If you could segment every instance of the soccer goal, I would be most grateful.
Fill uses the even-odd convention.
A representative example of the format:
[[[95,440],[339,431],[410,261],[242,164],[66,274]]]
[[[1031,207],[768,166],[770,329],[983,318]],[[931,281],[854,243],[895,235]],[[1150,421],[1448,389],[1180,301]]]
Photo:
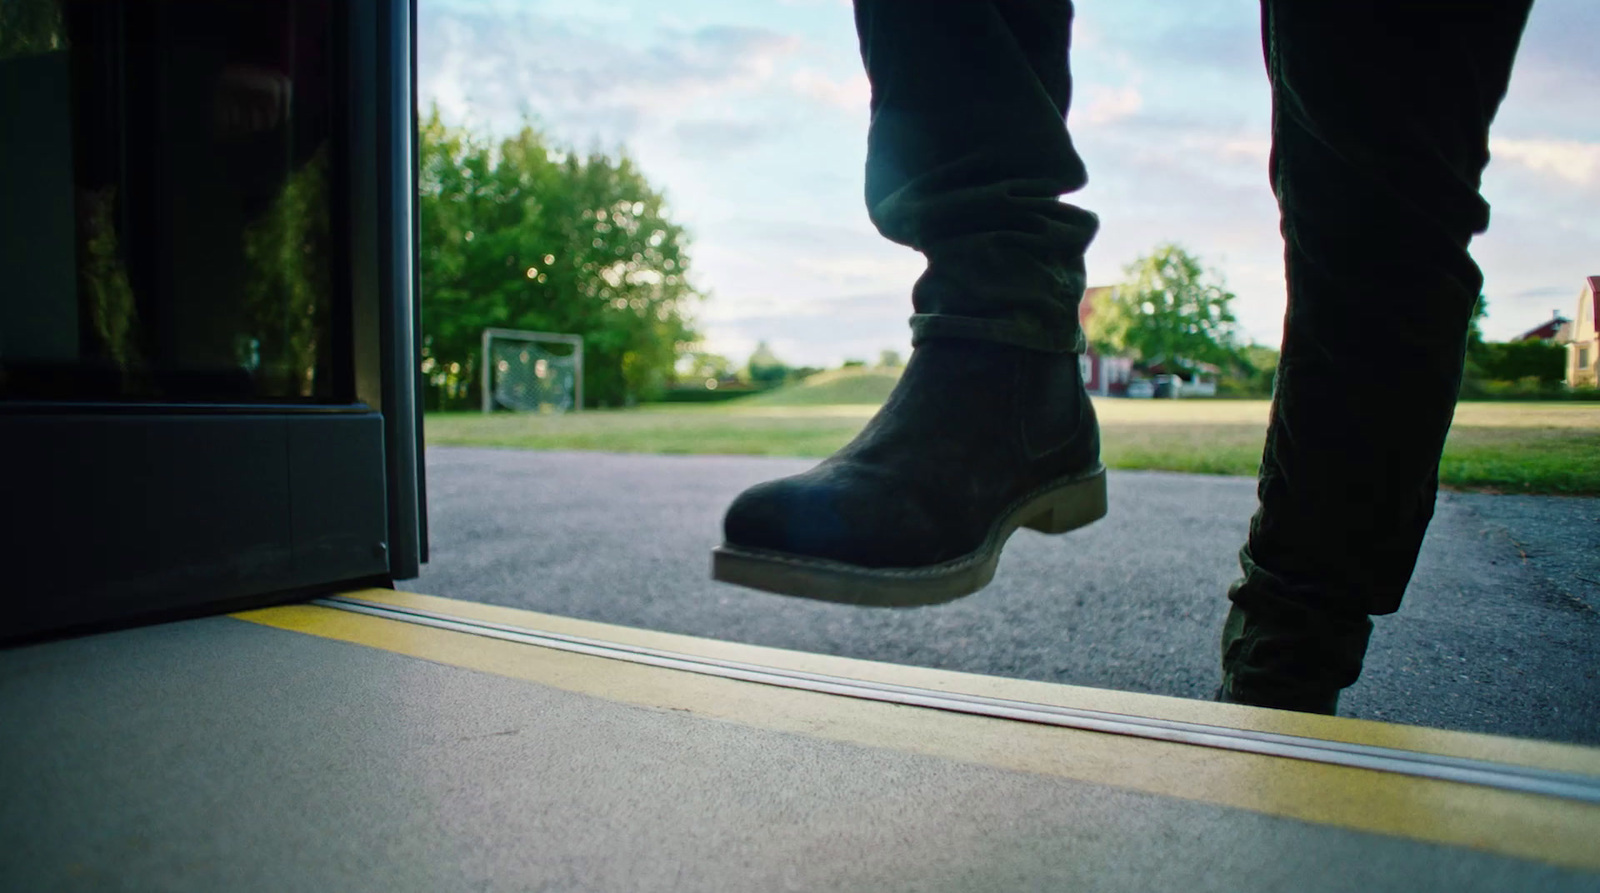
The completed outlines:
[[[583,338],[577,335],[489,328],[482,334],[482,408],[485,413],[493,412],[497,406],[521,412],[579,412],[583,403]]]

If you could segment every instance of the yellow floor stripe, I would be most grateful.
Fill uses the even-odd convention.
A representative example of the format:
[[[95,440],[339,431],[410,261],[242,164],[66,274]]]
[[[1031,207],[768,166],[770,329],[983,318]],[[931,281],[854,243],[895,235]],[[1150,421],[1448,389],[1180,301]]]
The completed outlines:
[[[436,611],[467,619],[586,637],[686,654],[940,690],[1324,739],[1573,772],[1600,777],[1600,748],[1230,705],[1179,698],[916,667],[743,644],[576,619],[525,610],[383,589],[346,593],[354,598],[400,607]]]
[[[646,707],[687,711],[700,716],[800,734],[1114,786],[1330,825],[1458,846],[1600,871],[1600,806],[1454,783],[875,702],[755,684],[524,645],[313,606],[284,606],[234,615],[250,621]],[[945,690],[1391,746],[1600,775],[1600,754],[1593,749],[1337,719],[873,663],[670,635],[379,589],[351,594],[364,599],[442,611],[470,618],[694,654]]]

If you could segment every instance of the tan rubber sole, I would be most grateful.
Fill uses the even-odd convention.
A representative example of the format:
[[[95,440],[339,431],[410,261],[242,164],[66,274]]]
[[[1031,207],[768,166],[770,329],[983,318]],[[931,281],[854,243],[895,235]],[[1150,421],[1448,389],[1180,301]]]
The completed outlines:
[[[1018,528],[1025,527],[1049,534],[1058,534],[1081,528],[1105,516],[1107,509],[1105,469],[1099,465],[1093,471],[1049,484],[1018,500],[1016,506],[1003,514],[979,550],[941,564],[910,568],[872,568],[781,552],[743,548],[725,544],[712,551],[712,576],[714,580],[784,595],[865,606],[908,607],[941,604],[975,592],[991,582],[1004,544]]]

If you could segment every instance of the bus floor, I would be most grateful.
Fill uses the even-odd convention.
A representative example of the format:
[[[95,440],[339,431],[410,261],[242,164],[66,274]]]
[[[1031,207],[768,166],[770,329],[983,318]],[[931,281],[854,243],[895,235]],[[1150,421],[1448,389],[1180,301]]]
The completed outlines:
[[[1372,891],[1395,890],[1600,890],[1600,750],[880,664],[678,636],[376,589],[340,606],[325,600],[0,650],[0,890],[17,891],[885,890]],[[1317,743],[1481,769],[1485,784],[1181,741],[1197,728]],[[1566,795],[1516,789],[1518,777],[1568,786]]]

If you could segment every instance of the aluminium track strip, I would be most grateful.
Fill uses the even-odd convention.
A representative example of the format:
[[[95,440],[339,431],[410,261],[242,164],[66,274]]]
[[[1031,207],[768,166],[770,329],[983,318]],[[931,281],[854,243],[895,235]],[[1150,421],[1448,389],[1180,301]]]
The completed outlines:
[[[313,599],[314,605],[430,627],[574,653],[756,683],[883,702],[1278,757],[1462,783],[1600,804],[1600,777],[1482,760],[1166,719],[951,692],[724,660],[465,618],[429,610],[389,605],[346,596]]]

